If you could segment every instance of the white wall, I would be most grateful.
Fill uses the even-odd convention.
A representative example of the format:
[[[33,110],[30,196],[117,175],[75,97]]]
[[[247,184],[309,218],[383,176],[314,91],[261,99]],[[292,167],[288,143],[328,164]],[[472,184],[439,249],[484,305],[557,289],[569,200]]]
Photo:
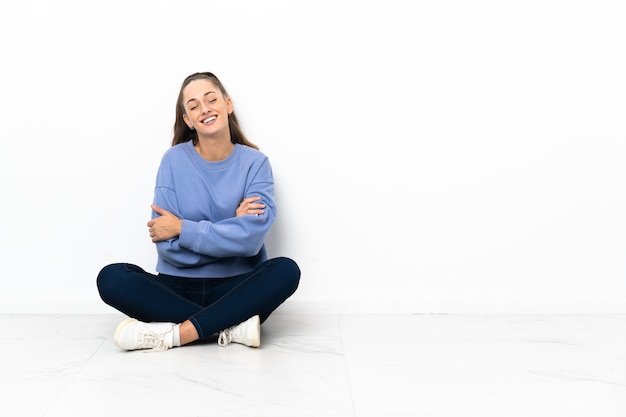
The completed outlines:
[[[118,0],[103,2],[34,0],[1,3],[0,129],[4,137],[0,153],[2,286],[0,312],[110,312],[98,297],[94,279],[106,263],[128,261],[153,271],[156,257],[146,229],[155,174],[162,153],[169,147],[176,95],[184,76],[197,71],[215,71],[229,90],[246,133],[270,156],[276,178],[280,217],[268,241],[271,256],[286,255],[298,260],[303,273],[300,288],[285,308],[433,313],[476,312],[626,312],[626,194],[624,184],[626,176],[626,3],[619,1],[356,1],[178,1]]]

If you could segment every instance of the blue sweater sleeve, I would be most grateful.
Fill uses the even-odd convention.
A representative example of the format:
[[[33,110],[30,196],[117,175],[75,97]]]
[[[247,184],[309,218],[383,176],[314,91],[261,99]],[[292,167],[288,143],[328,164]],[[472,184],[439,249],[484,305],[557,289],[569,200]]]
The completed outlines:
[[[178,237],[155,243],[159,257],[178,268],[186,268],[204,265],[214,262],[219,261],[219,258],[196,253],[179,245],[181,244]],[[176,195],[173,189],[157,186],[155,190],[155,204],[171,212],[181,219],[180,211],[176,199]],[[153,210],[152,217],[158,216]]]
[[[159,171],[159,178],[155,192],[155,204],[171,212],[183,220],[182,230],[179,237],[157,243],[157,252],[161,258],[177,268],[186,268],[200,266],[219,261],[224,258],[235,257],[251,257],[257,255],[263,246],[265,238],[276,218],[276,207],[274,197],[274,182],[270,164],[267,158],[256,158],[247,169],[245,179],[235,174],[242,171],[242,166],[234,166],[232,173],[223,177],[239,179],[241,183],[232,183],[221,184],[218,189],[210,192],[229,193],[234,195],[225,196],[232,206],[226,210],[229,214],[215,215],[213,219],[190,219],[184,217],[181,202],[205,198],[197,189],[176,186],[176,181],[171,162],[163,163]],[[261,196],[260,202],[266,205],[262,215],[247,215],[236,217],[236,208],[243,198]],[[197,193],[193,195],[185,194]]]
[[[179,240],[180,246],[199,254],[220,258],[237,256],[246,257],[254,256],[261,250],[266,236],[276,217],[276,209],[273,192],[274,186],[269,162],[266,158],[248,185],[244,198],[256,196],[262,197],[259,202],[265,204],[264,214],[258,215],[247,215],[235,217],[236,206],[232,207],[233,216],[216,222],[206,220],[198,221],[183,220],[183,225]]]

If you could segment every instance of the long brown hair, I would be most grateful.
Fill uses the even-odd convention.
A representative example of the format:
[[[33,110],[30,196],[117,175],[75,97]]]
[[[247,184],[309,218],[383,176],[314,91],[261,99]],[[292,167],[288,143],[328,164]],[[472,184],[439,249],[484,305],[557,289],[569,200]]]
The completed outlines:
[[[173,133],[172,146],[182,143],[190,141],[195,145],[198,140],[196,131],[189,128],[184,121],[183,116],[185,112],[183,101],[183,89],[191,82],[200,79],[207,79],[220,89],[221,93],[225,98],[229,97],[223,85],[215,75],[209,72],[197,72],[186,77],[181,86],[176,105],[176,115]],[[260,149],[256,145],[250,142],[246,137],[240,127],[234,111],[228,115],[228,120],[231,142],[234,144],[241,144],[256,149]]]

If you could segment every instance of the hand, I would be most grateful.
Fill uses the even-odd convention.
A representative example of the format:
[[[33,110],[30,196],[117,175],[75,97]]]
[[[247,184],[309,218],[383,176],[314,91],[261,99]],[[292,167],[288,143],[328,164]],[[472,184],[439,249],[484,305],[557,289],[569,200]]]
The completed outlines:
[[[156,243],[156,242],[165,240],[179,236],[182,228],[182,221],[170,212],[152,204],[151,207],[159,216],[149,221],[147,224],[152,242]]]
[[[265,204],[259,203],[254,203],[262,198],[257,196],[253,197],[246,198],[241,202],[236,211],[236,217],[247,215],[258,215],[264,213]]]

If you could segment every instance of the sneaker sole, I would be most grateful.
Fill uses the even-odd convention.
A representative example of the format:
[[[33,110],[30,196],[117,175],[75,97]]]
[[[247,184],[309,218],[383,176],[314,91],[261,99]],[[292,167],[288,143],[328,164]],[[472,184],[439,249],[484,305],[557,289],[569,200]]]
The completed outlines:
[[[119,337],[123,329],[129,325],[135,322],[137,322],[137,320],[133,318],[129,318],[120,323],[116,328],[114,335],[113,341],[116,346],[122,349],[127,350],[125,347],[119,345],[118,340],[119,342]]]

